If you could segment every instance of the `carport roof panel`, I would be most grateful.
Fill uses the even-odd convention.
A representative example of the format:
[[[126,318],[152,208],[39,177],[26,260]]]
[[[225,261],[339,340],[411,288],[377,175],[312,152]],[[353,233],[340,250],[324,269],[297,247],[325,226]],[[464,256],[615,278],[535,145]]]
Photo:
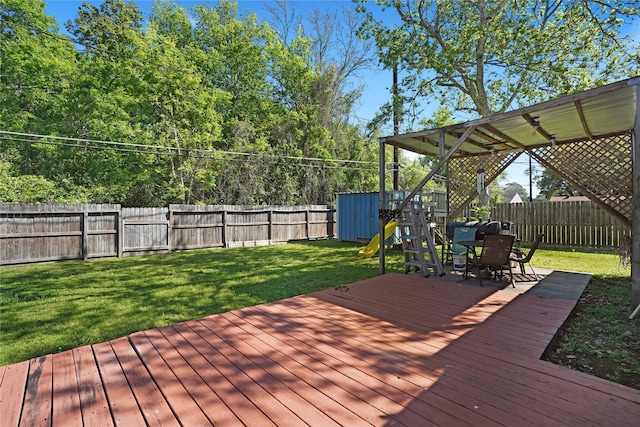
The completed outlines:
[[[595,137],[623,133],[634,129],[638,98],[638,88],[640,84],[640,77],[635,77],[580,93],[567,96],[521,109],[446,127],[382,138],[382,142],[417,153],[439,157],[438,141],[443,133],[447,150],[456,143],[465,130],[472,126],[476,126],[476,130],[461,146],[456,155],[474,155],[512,149],[521,149],[536,146],[551,144],[551,137],[555,137],[554,143],[585,140]],[[532,119],[537,119],[541,125],[535,130],[531,123]]]

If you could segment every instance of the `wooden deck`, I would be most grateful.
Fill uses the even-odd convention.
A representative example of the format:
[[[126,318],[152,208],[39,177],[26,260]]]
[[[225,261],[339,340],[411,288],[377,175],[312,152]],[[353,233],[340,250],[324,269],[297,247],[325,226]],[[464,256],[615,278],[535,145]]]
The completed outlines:
[[[333,426],[489,426],[497,425],[578,426],[637,426],[640,415],[640,391],[541,361],[541,355],[576,303],[572,300],[547,298],[397,274],[389,274],[350,285],[346,291],[330,290],[142,332],[119,339],[0,368],[0,418],[2,426],[133,426],[158,425]]]

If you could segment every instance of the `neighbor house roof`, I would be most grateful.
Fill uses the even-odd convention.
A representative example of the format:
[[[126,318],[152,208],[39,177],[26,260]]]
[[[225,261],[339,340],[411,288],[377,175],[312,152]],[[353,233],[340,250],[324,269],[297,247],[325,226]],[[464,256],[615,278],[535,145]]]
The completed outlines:
[[[517,192],[510,201],[509,203],[514,204],[519,203],[523,203],[523,201],[521,197]]]
[[[589,197],[583,196],[554,196],[550,197],[549,202],[579,202],[590,201]]]

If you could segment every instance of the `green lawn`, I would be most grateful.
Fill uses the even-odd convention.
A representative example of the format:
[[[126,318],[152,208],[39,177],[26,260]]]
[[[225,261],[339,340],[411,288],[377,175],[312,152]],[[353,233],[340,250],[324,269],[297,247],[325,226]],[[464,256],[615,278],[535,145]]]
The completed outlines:
[[[325,241],[245,248],[200,250],[153,256],[72,261],[15,267],[0,268],[0,365],[26,360],[33,357],[128,335],[132,332],[170,324],[350,283],[378,275],[378,258],[362,259],[357,256],[358,245],[330,240]],[[534,265],[547,268],[589,272],[600,281],[615,282],[623,294],[630,295],[629,269],[621,267],[617,255],[539,249],[534,258]],[[402,254],[391,250],[386,271],[402,272]]]
[[[128,335],[132,332],[170,324],[350,283],[378,275],[378,258],[362,259],[357,256],[358,249],[355,245],[331,240],[305,243],[228,249],[200,250],[142,257],[110,258],[0,268],[0,366],[47,354]],[[390,260],[389,268],[401,271],[400,256],[397,252]]]

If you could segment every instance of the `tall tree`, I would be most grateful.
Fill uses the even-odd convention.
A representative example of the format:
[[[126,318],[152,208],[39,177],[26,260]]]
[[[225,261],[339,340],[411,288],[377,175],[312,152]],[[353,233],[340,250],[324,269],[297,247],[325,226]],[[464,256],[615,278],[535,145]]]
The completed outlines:
[[[58,28],[54,19],[44,14],[45,2],[40,0],[6,0],[0,3],[0,130],[43,135],[60,135],[64,130],[64,119],[66,108],[66,96],[78,74],[75,62],[75,51],[73,43],[57,35]],[[0,142],[0,162],[4,162],[3,169],[7,180],[15,183],[15,191],[9,201],[34,201],[33,194],[38,193],[37,200],[44,201],[55,199],[55,195],[68,194],[67,200],[85,201],[84,197],[75,198],[78,189],[65,180],[51,180],[61,166],[52,160],[61,148],[53,145],[31,142],[23,137],[5,135]],[[42,185],[40,191],[35,187]]]
[[[69,21],[65,25],[68,31],[75,36],[77,42],[97,52],[106,53],[120,53],[127,52],[132,53],[136,42],[135,37],[142,29],[142,13],[135,3],[121,0],[106,0],[98,7],[84,1],[80,8],[77,16],[73,21]]]
[[[75,74],[74,58],[75,50],[70,42],[57,36],[58,28],[54,19],[44,13],[45,2],[41,0],[5,0],[0,5],[0,106],[0,128],[6,130],[30,128],[42,130],[43,123],[52,122],[52,115],[59,113],[62,92],[68,87]]]
[[[375,46],[370,40],[359,37],[358,29],[364,24],[364,18],[352,9],[344,8],[337,10],[315,8],[303,18],[296,14],[296,10],[286,0],[278,0],[275,6],[267,6],[273,25],[282,41],[287,45],[298,42],[302,39],[308,40],[312,63],[315,70],[324,77],[317,80],[314,95],[318,103],[322,105],[321,118],[325,124],[332,120],[338,119],[335,123],[348,120],[355,102],[361,94],[361,78],[363,71],[372,69],[376,64]]]
[[[120,0],[106,0],[98,7],[85,2],[79,9],[76,17],[65,24],[68,31],[82,47],[77,54],[77,63],[80,70],[79,75],[68,95],[65,122],[67,129],[64,136],[93,140],[145,143],[140,137],[141,131],[140,89],[139,78],[140,62],[136,56],[142,41],[142,14],[134,3]],[[59,179],[63,176],[78,185],[91,188],[93,202],[111,202],[115,200],[126,205],[159,205],[163,197],[150,190],[155,184],[149,182],[154,180],[149,168],[151,157],[140,153],[136,148],[120,148],[108,147],[92,148],[97,144],[80,141],[62,150],[56,160],[60,166]]]
[[[433,0],[376,0],[382,8],[394,10],[400,19],[400,24],[389,24],[366,8],[372,5],[366,0],[361,0],[360,10],[368,16],[364,32],[375,39],[382,62],[390,69],[397,64],[406,76],[403,82],[407,102],[419,102],[427,96],[437,96],[442,104],[457,112],[483,117],[563,94],[579,91],[617,79],[638,74],[640,65],[637,46],[632,46],[633,38],[620,32],[622,24],[640,16],[640,6],[635,2],[616,0],[606,2],[587,0],[554,0],[530,2],[518,2],[503,0],[456,1],[444,2]]]
[[[536,184],[540,190],[540,194],[544,195],[548,199],[553,196],[569,196],[580,195],[579,192],[570,187],[570,185],[555,175],[547,169],[544,169],[536,178]]]
[[[256,204],[332,203],[336,192],[355,190],[364,191],[375,188],[375,146],[347,119],[358,94],[337,83],[340,67],[326,61],[322,70],[313,62],[312,39],[298,36],[285,43],[267,24],[258,22],[256,14],[243,15],[234,1],[222,1],[215,7],[201,5],[188,10],[169,0],[158,1],[145,23],[134,2],[107,0],[102,4],[83,3],[76,17],[65,25],[73,40],[56,33],[55,22],[44,14],[44,2],[8,0],[0,5],[3,19],[0,74],[2,104],[0,129],[68,137],[67,141],[45,141],[51,144],[0,141],[0,201],[52,201],[115,202],[130,206],[154,206],[170,203],[225,203]]]

